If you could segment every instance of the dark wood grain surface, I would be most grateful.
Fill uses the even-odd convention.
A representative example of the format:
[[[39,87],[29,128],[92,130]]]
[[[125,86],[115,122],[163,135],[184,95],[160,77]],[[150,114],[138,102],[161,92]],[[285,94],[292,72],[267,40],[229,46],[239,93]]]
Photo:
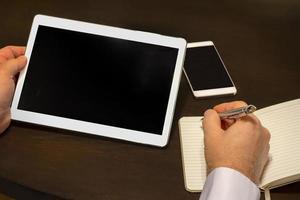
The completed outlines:
[[[208,108],[221,102],[242,99],[260,108],[300,97],[300,56],[299,52],[300,38],[300,2],[293,0],[257,0],[247,1],[229,0],[225,2],[193,0],[186,1],[172,0],[156,0],[148,1],[134,0],[86,1],[36,0],[11,0],[1,1],[0,24],[0,47],[12,44],[26,45],[32,21],[35,14],[43,14],[127,28],[153,32],[174,36],[184,37],[189,42],[209,40],[214,41],[237,87],[238,92],[236,96],[201,99],[194,99],[189,89],[186,79],[182,77],[169,144],[163,149],[110,139],[22,123],[13,122],[10,127],[0,138],[0,191],[22,200],[22,193],[33,199],[107,199],[111,200],[124,199],[198,199],[200,194],[187,192],[184,188],[181,159],[180,145],[177,122],[180,117],[188,115],[200,115]],[[273,200],[286,199],[295,200],[300,198],[300,182],[270,191]]]

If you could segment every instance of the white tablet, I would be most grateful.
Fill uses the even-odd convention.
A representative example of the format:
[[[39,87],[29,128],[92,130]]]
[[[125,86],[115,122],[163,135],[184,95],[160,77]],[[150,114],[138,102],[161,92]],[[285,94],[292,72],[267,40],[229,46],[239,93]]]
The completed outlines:
[[[29,60],[26,67],[20,74],[12,106],[12,119],[20,121],[60,128],[92,134],[158,146],[166,146],[169,137],[186,48],[186,43],[184,39],[171,37],[150,33],[88,23],[53,17],[37,15],[33,22],[25,54]]]

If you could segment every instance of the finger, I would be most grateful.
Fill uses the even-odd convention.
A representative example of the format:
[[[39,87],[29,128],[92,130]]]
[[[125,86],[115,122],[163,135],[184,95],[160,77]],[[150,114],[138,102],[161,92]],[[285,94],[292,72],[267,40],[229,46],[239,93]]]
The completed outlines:
[[[264,172],[269,164],[272,160],[272,155],[267,153],[264,155],[264,158],[266,159],[262,160],[262,162],[260,168],[261,168],[259,172],[260,176],[258,181],[257,179],[258,184],[260,182],[262,178],[262,174],[264,174]],[[268,149],[270,148],[269,146]]]
[[[10,60],[2,64],[4,65],[0,68],[0,70],[3,72],[9,75],[9,76],[13,77],[18,73],[25,67],[27,60],[25,56],[20,56],[20,57],[13,59]]]
[[[0,57],[1,61],[4,59],[8,60],[11,59],[16,58],[25,54],[25,47],[23,46],[7,46],[1,49],[0,50]]]
[[[25,50],[26,50],[25,46],[8,46],[9,50],[10,49],[14,56],[16,58],[25,54]]]
[[[233,109],[245,106],[247,105],[247,103],[243,101],[232,101],[234,102],[229,102],[220,104],[215,106],[216,107],[212,108],[218,112],[222,112]]]
[[[266,138],[266,142],[267,140],[268,144],[271,138],[271,135],[268,129],[264,127],[263,128],[262,126],[264,135]]]
[[[205,133],[205,137],[217,137],[221,135],[219,134],[223,132],[223,131],[221,127],[221,121],[219,116],[215,110],[209,109],[204,113],[203,124],[203,128]]]
[[[242,132],[246,133],[250,136],[251,135],[256,136],[258,132],[252,130],[261,130],[262,126],[260,120],[253,114],[249,114],[236,120],[236,122],[228,128],[228,130],[231,129],[235,130],[239,130]],[[236,133],[238,132],[234,131],[232,131]],[[260,131],[259,133],[261,133]]]
[[[224,119],[221,121],[222,127],[225,131],[227,129],[236,122],[236,119]]]
[[[269,162],[270,162],[272,158],[271,159],[271,154],[269,154],[270,146],[270,144],[267,144],[263,154],[264,157],[263,161],[262,165],[263,163],[263,167],[265,167],[268,163]]]
[[[261,127],[262,129],[262,125],[259,119],[255,114],[251,113],[252,114],[247,114],[247,115],[237,119],[240,121],[241,121],[249,122],[250,124],[250,122],[254,125],[258,127]]]

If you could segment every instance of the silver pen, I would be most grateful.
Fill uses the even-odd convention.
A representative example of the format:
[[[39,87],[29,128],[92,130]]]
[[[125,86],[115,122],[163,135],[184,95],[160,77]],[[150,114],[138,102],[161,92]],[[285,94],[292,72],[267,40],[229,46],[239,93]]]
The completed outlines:
[[[254,113],[252,112],[256,111],[256,107],[253,105],[249,105],[247,106],[246,106],[239,108],[234,109],[223,112],[218,113],[221,119],[235,119],[248,115],[246,114]]]

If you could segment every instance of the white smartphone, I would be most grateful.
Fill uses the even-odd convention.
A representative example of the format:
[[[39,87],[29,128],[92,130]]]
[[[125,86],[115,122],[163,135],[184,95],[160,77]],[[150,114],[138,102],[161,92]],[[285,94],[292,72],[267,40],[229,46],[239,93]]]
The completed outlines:
[[[212,41],[205,41],[203,42],[188,43],[186,53],[184,68],[184,72],[186,76],[192,91],[195,97],[204,97],[224,95],[236,94],[236,88],[221,58],[215,46]]]

